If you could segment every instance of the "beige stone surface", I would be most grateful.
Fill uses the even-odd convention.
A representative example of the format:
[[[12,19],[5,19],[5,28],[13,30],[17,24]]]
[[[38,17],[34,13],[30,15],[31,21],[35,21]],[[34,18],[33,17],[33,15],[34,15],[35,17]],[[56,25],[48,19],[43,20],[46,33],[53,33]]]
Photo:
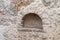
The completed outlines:
[[[0,0],[0,40],[60,40],[60,0]],[[42,27],[43,27],[42,31],[38,31],[37,29],[33,29],[33,27],[29,32],[29,28],[28,30],[25,30],[26,29],[22,26],[23,25],[22,21],[24,20],[22,20],[25,15],[29,14],[30,13],[36,14],[41,18],[42,22]],[[34,23],[37,23],[35,22],[33,23],[33,21],[35,20],[36,21],[38,21],[39,23],[39,21],[34,19],[31,21],[32,20],[29,21],[28,19],[28,22],[31,22],[34,24],[35,25]],[[25,25],[29,24],[26,22],[25,22],[26,24]],[[22,32],[23,28],[24,28],[24,30],[24,32],[23,30]],[[31,29],[30,25],[29,26]],[[38,27],[37,25],[36,27]],[[21,29],[22,29],[22,30],[19,30]]]

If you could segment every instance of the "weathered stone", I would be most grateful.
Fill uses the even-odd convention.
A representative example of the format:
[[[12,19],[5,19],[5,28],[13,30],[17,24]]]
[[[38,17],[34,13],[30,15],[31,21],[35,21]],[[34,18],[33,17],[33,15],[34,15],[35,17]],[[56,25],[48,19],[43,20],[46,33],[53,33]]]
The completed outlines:
[[[0,0],[0,40],[60,40],[60,0]],[[30,15],[29,13],[32,13],[37,15],[38,17],[39,15],[39,18],[34,15]],[[42,27],[42,31],[40,31],[40,27]],[[26,15],[29,14],[26,18],[25,15]],[[26,29],[27,30],[25,30],[22,29]],[[20,30],[24,30],[23,31],[22,31]],[[27,26],[29,27],[26,27]]]

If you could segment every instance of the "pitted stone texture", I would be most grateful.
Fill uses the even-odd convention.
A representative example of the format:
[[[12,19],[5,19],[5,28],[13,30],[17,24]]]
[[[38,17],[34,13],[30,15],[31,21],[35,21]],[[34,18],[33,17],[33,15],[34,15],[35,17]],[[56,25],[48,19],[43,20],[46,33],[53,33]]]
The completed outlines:
[[[41,40],[60,40],[60,1],[59,0],[45,0],[46,2],[50,2],[51,4],[47,4],[47,6],[45,6],[44,2],[42,2],[42,0],[30,0],[28,1],[28,0],[18,0],[18,1],[17,0],[0,0],[0,40],[40,40],[41,37]],[[42,19],[42,23],[44,24],[42,26],[43,26],[43,30],[45,32],[45,34],[41,32],[38,32],[36,33],[36,32],[31,32],[31,33],[30,32],[20,32],[20,31],[18,31],[18,28],[22,27],[21,21],[22,22],[22,19],[24,17],[24,15],[29,14],[29,13],[34,13],[37,14]],[[20,2],[23,1],[21,5]],[[25,4],[27,4],[25,5]],[[27,3],[26,2],[27,2]],[[40,34],[41,33],[41,34]],[[42,35],[43,34],[43,35]]]
[[[46,36],[47,37],[48,36],[44,35],[45,33],[38,32],[40,33],[36,32],[21,32],[21,31],[17,34],[19,34],[18,38],[20,39],[18,40],[43,40],[45,37],[45,40],[47,40]],[[27,39],[27,37],[28,37],[28,38]]]

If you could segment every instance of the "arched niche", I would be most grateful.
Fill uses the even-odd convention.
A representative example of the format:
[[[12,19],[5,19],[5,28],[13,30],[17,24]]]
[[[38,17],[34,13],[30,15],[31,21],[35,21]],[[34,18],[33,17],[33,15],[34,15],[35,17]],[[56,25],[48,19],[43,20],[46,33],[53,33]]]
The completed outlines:
[[[33,13],[28,13],[30,14],[26,14],[22,19],[23,20],[22,23],[22,27],[25,28],[34,28],[39,29],[43,29],[42,24],[42,20],[37,14]]]

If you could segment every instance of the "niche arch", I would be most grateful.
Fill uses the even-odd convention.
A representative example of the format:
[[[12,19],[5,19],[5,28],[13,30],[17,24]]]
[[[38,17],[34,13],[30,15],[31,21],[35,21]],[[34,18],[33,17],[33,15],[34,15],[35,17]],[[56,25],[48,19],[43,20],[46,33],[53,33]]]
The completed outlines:
[[[39,29],[43,29],[42,22],[42,20],[37,14],[33,13],[29,13],[25,15],[24,16],[22,19],[22,23],[21,21],[22,25],[22,27],[25,28],[34,28]]]

